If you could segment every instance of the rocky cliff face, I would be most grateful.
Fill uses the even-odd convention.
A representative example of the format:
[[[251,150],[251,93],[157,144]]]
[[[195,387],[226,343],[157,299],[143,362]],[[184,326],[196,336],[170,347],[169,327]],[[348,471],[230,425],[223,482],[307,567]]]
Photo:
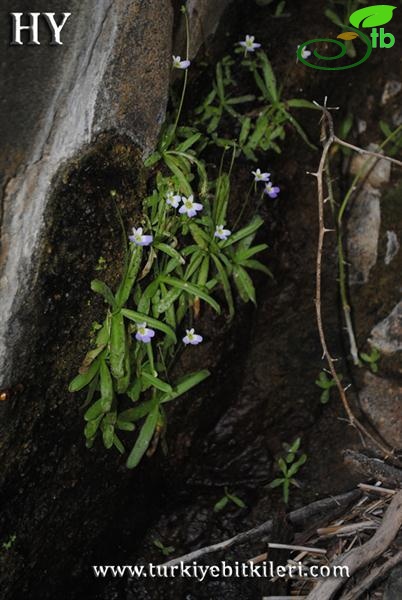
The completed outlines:
[[[80,406],[67,392],[68,383],[84,354],[92,321],[103,312],[102,303],[96,304],[89,289],[100,257],[107,257],[107,279],[112,286],[119,275],[122,253],[118,208],[127,226],[132,225],[145,192],[142,159],[153,150],[164,118],[169,92],[172,50],[177,28],[173,21],[179,17],[178,5],[167,0],[72,0],[67,8],[72,14],[62,33],[63,46],[48,47],[49,33],[43,22],[40,27],[41,46],[10,46],[4,38],[0,74],[0,136],[2,148],[0,159],[1,205],[0,304],[0,454],[2,458],[0,542],[15,534],[22,545],[12,556],[0,555],[0,574],[3,598],[19,598],[24,588],[29,597],[51,597],[59,589],[75,561],[92,534],[97,538],[103,510],[119,511],[118,490],[126,488],[130,479],[112,458],[106,470],[95,462],[89,467],[83,445]],[[207,34],[215,28],[221,11],[210,11],[212,2],[192,2],[191,15],[202,23],[194,40],[194,55]],[[28,9],[8,0],[1,6],[0,21],[2,32],[10,29],[9,12]],[[32,0],[28,10],[63,12],[67,7],[57,0],[47,8],[41,0]],[[140,491],[136,505],[138,534],[148,498]],[[53,573],[49,586],[44,584],[47,570]],[[24,583],[18,582],[25,569]],[[65,535],[66,518],[70,524]]]
[[[33,337],[26,322],[22,323],[19,310],[24,302],[24,315],[28,295],[34,295],[40,261],[40,244],[44,242],[44,218],[55,191],[55,180],[71,161],[79,162],[88,147],[103,133],[123,134],[145,154],[152,149],[164,118],[169,82],[173,13],[169,0],[145,2],[134,0],[127,3],[102,0],[94,4],[77,2],[68,7],[72,14],[63,31],[64,47],[32,47],[8,47],[2,65],[2,102],[0,118],[2,138],[6,151],[1,165],[3,186],[0,279],[0,300],[2,308],[0,327],[0,387],[12,386],[18,378],[16,364],[21,368],[26,345],[22,340]],[[1,15],[5,30],[8,17],[6,10],[16,10],[10,1]],[[33,2],[30,11],[43,9],[43,3]],[[62,3],[55,2],[51,10],[62,12]],[[40,39],[48,40],[43,30]]]

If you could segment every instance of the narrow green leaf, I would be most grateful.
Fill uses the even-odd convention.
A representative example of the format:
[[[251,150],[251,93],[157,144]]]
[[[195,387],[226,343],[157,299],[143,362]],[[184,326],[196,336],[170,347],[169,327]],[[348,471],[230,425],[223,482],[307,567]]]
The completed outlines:
[[[158,378],[153,376],[145,371],[143,371],[141,375],[142,377],[146,382],[151,384],[152,386],[161,391],[169,394],[173,392],[173,390],[172,386]]]
[[[214,512],[219,512],[222,510],[227,506],[229,499],[227,496],[223,496],[214,506]]]
[[[239,137],[239,143],[241,146],[245,144],[247,140],[250,131],[251,125],[251,117],[247,117],[243,119],[242,125]]]
[[[194,240],[199,247],[203,249],[207,249],[210,241],[207,234],[196,224],[194,223],[190,223],[189,228],[190,228],[190,232]]]
[[[184,264],[185,262],[184,258],[183,258],[179,252],[172,247],[164,243],[154,243],[154,248],[159,250],[161,251],[172,258],[176,259],[180,264]]]
[[[104,408],[104,402],[103,404],[102,398],[101,398],[91,405],[84,415],[84,420],[87,421],[92,421],[96,419],[101,415],[103,415],[108,410]]]
[[[251,300],[255,305],[256,303],[255,289],[251,279],[247,272],[242,266],[236,265],[233,271],[233,276],[241,297],[245,301]]]
[[[170,286],[175,287],[184,291],[207,302],[219,315],[221,311],[219,304],[208,294],[205,292],[198,286],[192,283],[188,282],[184,282],[178,279],[169,276],[165,276],[161,275],[160,280]]]
[[[280,478],[275,478],[269,485],[269,487],[272,489],[274,489],[282,485],[284,481],[284,479]]]
[[[91,282],[91,290],[103,296],[107,303],[114,309],[116,304],[114,296],[112,292],[108,286],[103,282],[96,279]]]
[[[164,294],[159,302],[156,306],[157,312],[160,314],[167,312],[182,293],[183,290],[173,289],[168,292]]]
[[[127,461],[127,467],[130,469],[135,468],[140,462],[148,448],[154,434],[158,422],[159,412],[159,406],[157,405],[153,407],[141,429],[140,433]]]
[[[272,272],[271,272],[269,268],[259,261],[253,259],[249,259],[241,262],[241,266],[242,266],[247,269],[256,270],[262,272],[272,278],[273,278]]]
[[[129,297],[140,268],[142,255],[142,247],[131,244],[130,247],[131,254],[129,263],[125,272],[123,280],[116,295],[116,302],[119,307],[125,305]]]
[[[314,103],[304,99],[291,99],[286,101],[286,103],[289,107],[298,108],[304,108],[316,110],[321,110],[318,106],[314,104]]]
[[[196,133],[188,138],[177,147],[177,151],[181,152],[185,152],[189,149],[202,137],[202,133]]]
[[[315,145],[311,143],[306,134],[296,119],[288,112],[284,109],[282,109],[283,114],[285,115],[287,119],[293,126],[296,130],[300,136],[309,147],[315,150],[317,149]]]
[[[135,430],[135,425],[131,422],[126,421],[119,419],[117,419],[116,424],[117,428],[123,431],[127,431],[131,432],[131,431]]]
[[[73,379],[69,385],[69,392],[75,392],[79,391],[88,385],[99,371],[101,359],[104,353],[97,357],[86,372],[78,375]]]
[[[276,78],[274,73],[270,62],[268,58],[264,52],[260,52],[260,58],[266,87],[273,102],[277,102],[279,99],[277,88]]]
[[[94,438],[101,422],[103,413],[100,413],[95,419],[91,420],[88,421],[83,432],[87,440]]]
[[[259,229],[264,223],[263,219],[259,216],[255,216],[251,222],[245,227],[230,236],[227,241],[222,244],[222,248],[232,245],[242,239],[250,235]]]
[[[134,422],[141,419],[147,415],[148,415],[151,410],[153,406],[153,401],[147,401],[133,408],[128,409],[119,414],[118,420],[130,422]]]
[[[233,297],[229,280],[225,267],[222,264],[219,259],[215,254],[211,254],[212,259],[217,269],[224,291],[226,301],[228,305],[229,313],[230,318],[233,318],[235,312],[234,305]]]
[[[177,164],[177,157],[174,159],[172,155],[165,153],[163,156],[164,162],[165,160],[166,165],[175,176],[177,180],[177,183],[179,187],[181,192],[189,196],[193,193],[190,185],[185,175],[182,171]]]
[[[198,284],[201,288],[205,286],[208,280],[209,269],[210,265],[210,258],[207,254],[204,258],[198,273],[197,286]]]
[[[113,440],[113,444],[119,452],[120,454],[124,454],[125,450],[123,445],[119,438],[118,438],[116,434],[114,434]]]
[[[101,429],[102,427],[103,441],[104,445],[106,449],[110,449],[113,445],[114,439],[114,425],[113,425],[109,423],[102,422]]]
[[[162,397],[161,399],[161,403],[168,402],[177,398],[184,394],[193,388],[198,385],[208,377],[210,376],[210,372],[207,370],[201,370],[201,371],[187,375],[177,382],[177,384],[175,385],[173,393]]]
[[[109,410],[111,406],[113,399],[113,384],[110,372],[105,360],[102,360],[100,366],[100,387],[102,404],[104,408],[105,412]]]
[[[241,262],[250,258],[256,254],[261,252],[267,249],[269,245],[265,244],[260,244],[253,247],[244,249],[239,248],[236,253],[235,258],[237,262]]]
[[[110,349],[110,363],[113,376],[117,379],[124,377],[124,364],[126,349],[126,333],[123,316],[121,311],[119,311],[112,315],[111,322]]]
[[[246,506],[242,499],[235,495],[228,492],[226,493],[227,497],[236,505],[240,508],[245,508]]]

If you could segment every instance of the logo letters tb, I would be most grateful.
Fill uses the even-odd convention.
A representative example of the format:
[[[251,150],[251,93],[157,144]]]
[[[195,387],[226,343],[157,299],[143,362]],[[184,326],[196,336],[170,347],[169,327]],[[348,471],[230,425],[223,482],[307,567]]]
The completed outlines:
[[[29,31],[29,40],[28,45],[40,45],[39,36],[39,18],[42,16],[45,20],[50,30],[52,38],[50,44],[53,45],[63,45],[61,38],[61,32],[71,14],[72,13],[61,13],[61,18],[59,23],[56,22],[55,13],[36,13],[38,12],[22,13],[19,12],[15,13],[11,13],[12,23],[12,38],[11,45],[23,45],[21,38],[22,31]],[[25,21],[28,20],[28,24],[22,24],[23,16]]]

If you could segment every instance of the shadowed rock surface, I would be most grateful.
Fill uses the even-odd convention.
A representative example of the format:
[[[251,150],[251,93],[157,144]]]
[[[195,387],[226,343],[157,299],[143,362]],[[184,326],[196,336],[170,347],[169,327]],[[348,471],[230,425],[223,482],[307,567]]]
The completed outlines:
[[[139,0],[123,1],[101,0],[95,3],[72,2],[69,8],[72,14],[66,26],[63,47],[7,47],[1,75],[2,97],[0,120],[7,159],[0,164],[3,183],[0,279],[0,300],[2,308],[0,327],[0,387],[12,386],[18,380],[17,355],[19,368],[23,371],[26,354],[22,338],[33,337],[26,320],[22,324],[18,311],[39,274],[39,244],[43,241],[44,217],[54,191],[54,178],[69,160],[80,160],[80,154],[104,132],[123,134],[145,154],[152,149],[164,118],[169,82],[173,15],[169,0],[143,2]],[[16,7],[10,1],[2,14],[2,27],[7,28],[7,9],[16,11]],[[43,2],[33,2],[30,11],[43,9]],[[62,3],[54,2],[53,11],[63,10]],[[42,30],[44,40],[49,37]],[[33,111],[27,110],[33,104]]]

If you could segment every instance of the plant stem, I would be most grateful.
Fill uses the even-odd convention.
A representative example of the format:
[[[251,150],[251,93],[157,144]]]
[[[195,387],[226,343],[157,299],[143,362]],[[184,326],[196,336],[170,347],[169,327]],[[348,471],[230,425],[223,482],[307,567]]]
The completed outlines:
[[[188,69],[186,69],[185,72],[182,92],[179,106],[174,126],[173,132],[175,133],[177,129],[181,114],[184,102],[186,92],[188,77]],[[190,40],[189,23],[187,11],[184,6],[183,13],[185,18],[186,28],[186,60],[189,60],[189,46]]]
[[[326,106],[320,106],[323,113],[322,135],[323,143],[323,150],[319,165],[317,172],[312,174],[317,180],[318,217],[319,221],[319,229],[316,260],[316,284],[315,301],[317,324],[320,340],[324,355],[333,379],[335,381],[338,392],[348,418],[349,423],[363,435],[369,439],[387,456],[392,455],[392,449],[385,444],[368,430],[355,415],[351,407],[347,397],[340,378],[335,367],[335,362],[331,355],[327,344],[322,313],[322,270],[324,243],[324,237],[329,230],[325,227],[324,215],[324,185],[323,176],[326,166],[328,157],[330,150],[334,143],[339,143],[339,138],[335,137],[332,117]],[[359,153],[373,154],[371,152],[358,148]],[[379,158],[384,158],[392,162],[394,161],[380,154]],[[340,140],[342,146],[344,141]]]

